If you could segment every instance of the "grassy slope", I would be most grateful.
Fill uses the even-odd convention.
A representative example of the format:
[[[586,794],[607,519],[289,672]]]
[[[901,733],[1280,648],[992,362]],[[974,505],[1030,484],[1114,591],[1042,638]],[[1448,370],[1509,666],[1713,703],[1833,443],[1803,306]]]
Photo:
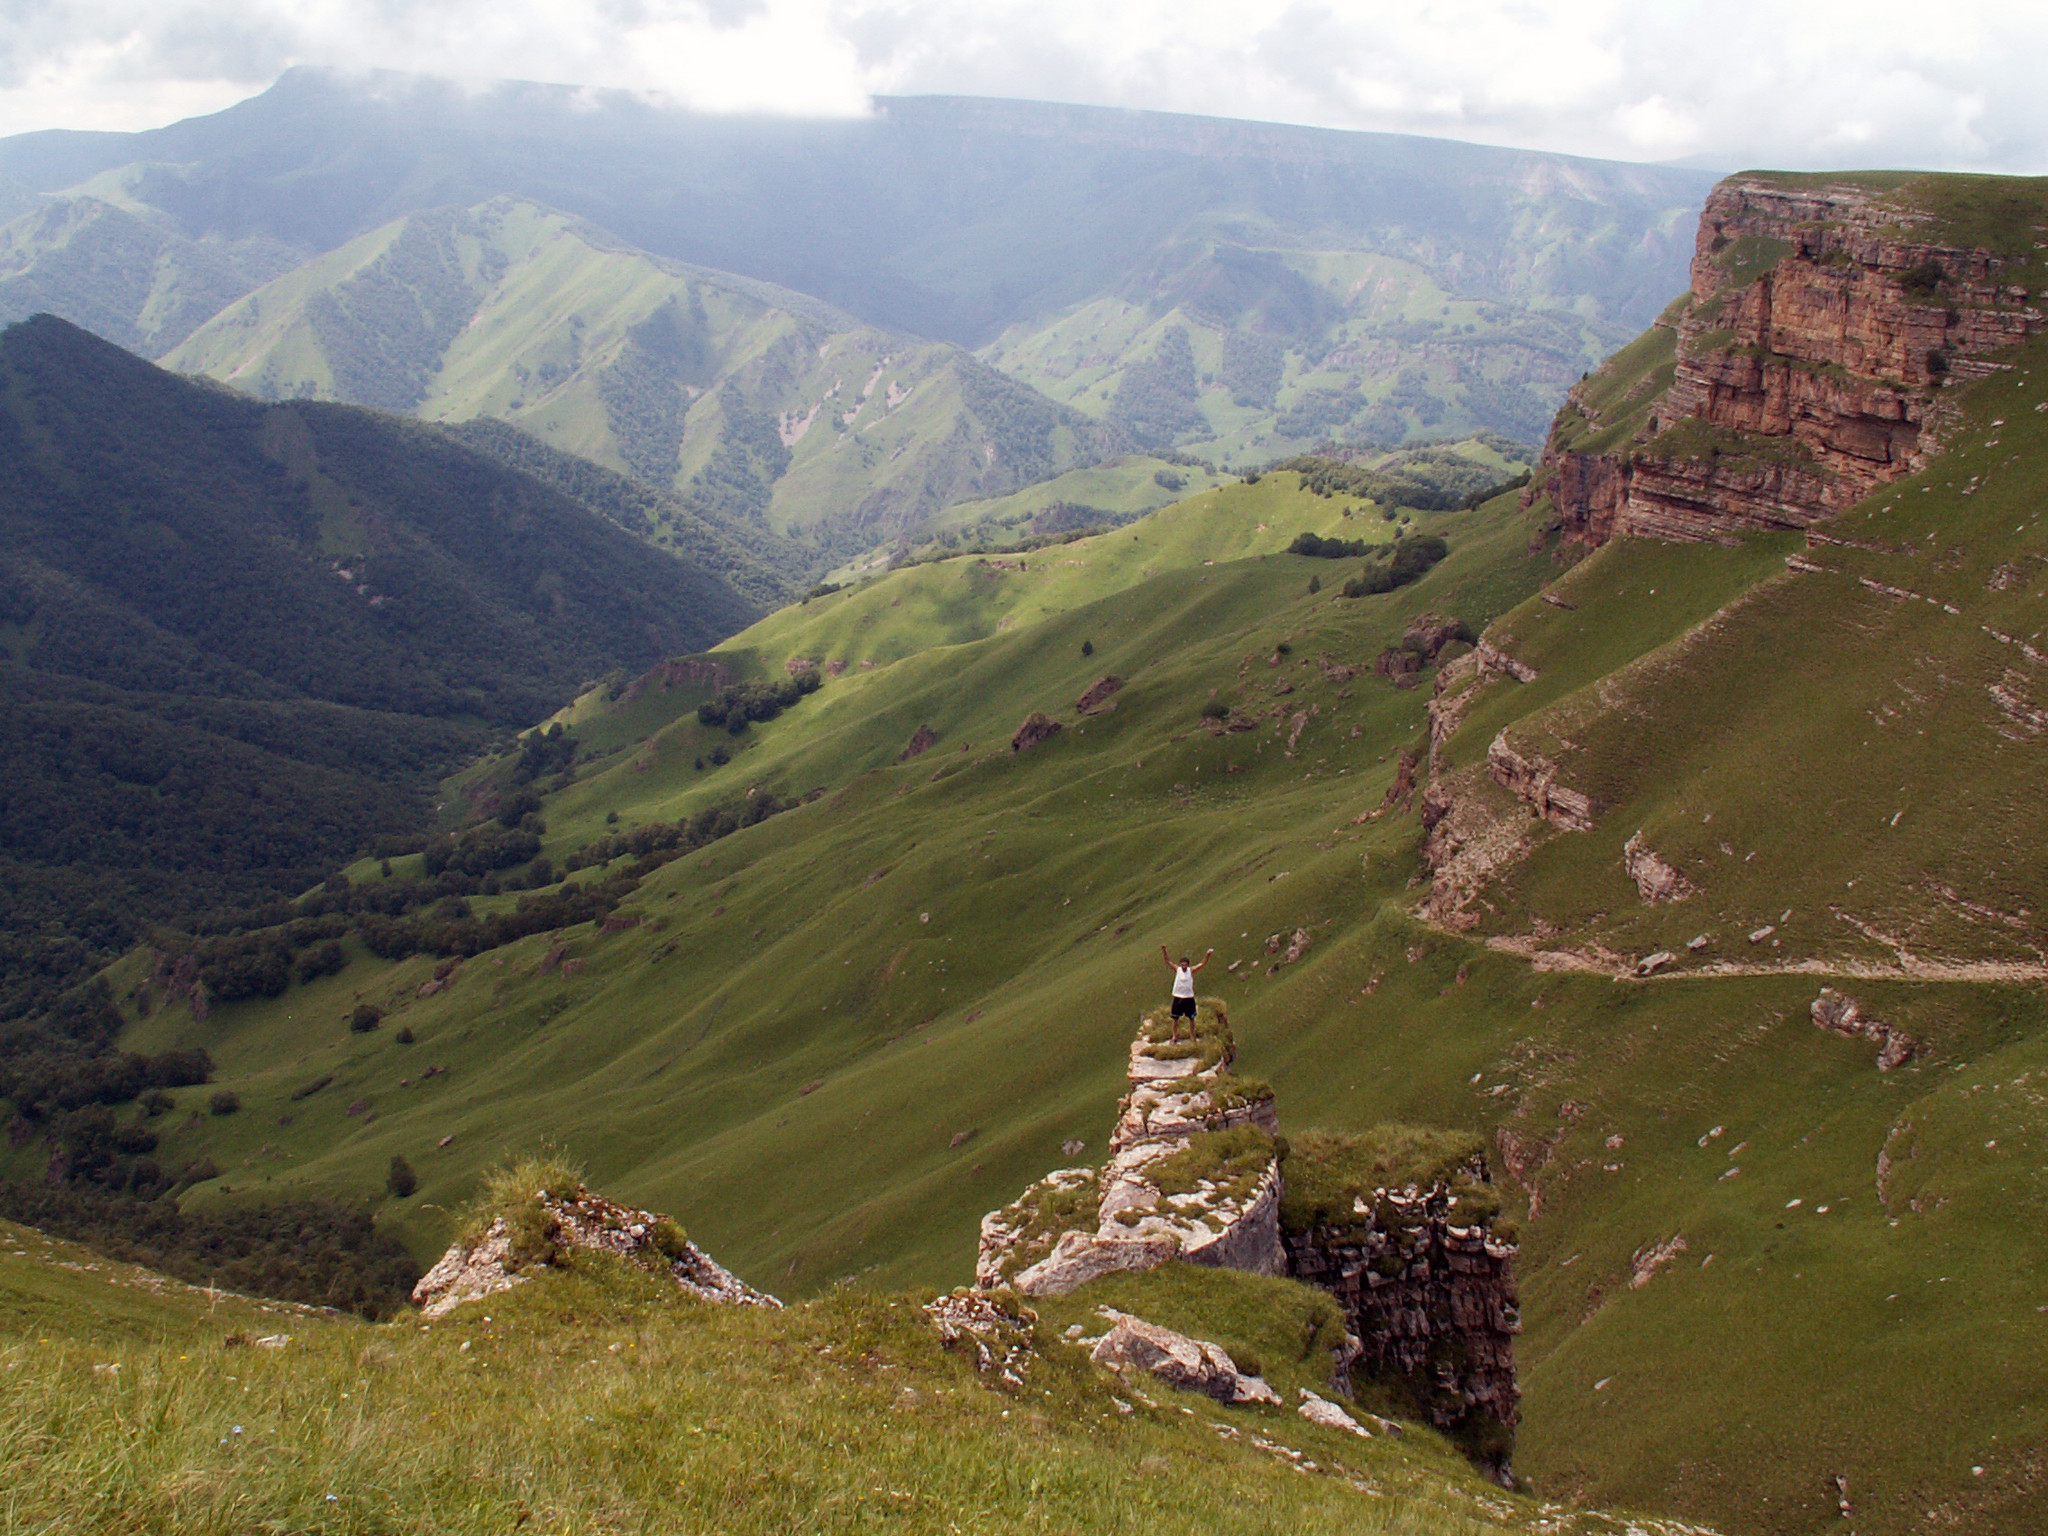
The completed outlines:
[[[920,516],[947,500],[1009,488],[1008,475],[1056,472],[1094,457],[1069,426],[1054,429],[1043,466],[1012,461],[1022,449],[1010,422],[990,416],[979,399],[963,397],[959,370],[974,366],[958,349],[892,336],[771,286],[661,260],[619,244],[581,222],[528,203],[499,198],[462,214],[418,215],[364,235],[230,305],[165,359],[169,366],[213,376],[265,396],[355,397],[329,351],[334,300],[363,278],[384,280],[390,256],[411,224],[449,225],[459,274],[447,273],[448,297],[471,316],[438,351],[421,357],[424,393],[415,401],[373,400],[439,421],[488,416],[511,422],[550,445],[663,486],[686,490],[725,444],[747,441],[747,427],[731,418],[721,386],[731,385],[791,451],[787,472],[762,494],[777,528],[875,518],[878,506],[896,515]],[[349,321],[352,337],[382,348],[405,345],[385,309],[365,307]],[[638,335],[655,313],[672,305],[684,320],[682,353]],[[632,421],[669,421],[644,442],[622,427],[618,390],[633,389]],[[400,281],[421,283],[416,262]]]
[[[1275,1409],[1226,1409],[1168,1392],[1132,1392],[1055,1336],[1072,1319],[1099,1330],[1092,1304],[1107,1300],[1186,1327],[1198,1323],[1240,1356],[1256,1350],[1276,1386],[1321,1385],[1315,1363],[1293,1358],[1304,1320],[1322,1301],[1291,1283],[1209,1272],[1151,1276],[1047,1307],[1017,1388],[976,1375],[968,1350],[946,1351],[915,1309],[921,1298],[846,1291],[786,1312],[710,1308],[609,1261],[593,1260],[427,1326],[404,1320],[380,1327],[191,1290],[0,1224],[0,1371],[0,1487],[12,1523],[37,1529],[396,1530],[612,1529],[623,1523],[739,1532],[856,1529],[880,1519],[906,1531],[1254,1531],[1274,1528],[1451,1536],[1537,1528],[1536,1506],[1489,1489],[1430,1433],[1359,1441]],[[1216,1425],[1299,1452],[1318,1469],[1307,1474]],[[290,1333],[284,1348],[221,1350],[223,1336]],[[1545,1531],[1610,1532],[1621,1524],[1596,1515],[1541,1525]]]
[[[829,796],[668,866],[631,901],[639,929],[569,936],[575,972],[539,974],[542,939],[469,962],[439,996],[414,998],[432,962],[352,967],[273,1003],[225,1008],[196,1033],[180,1010],[134,1031],[138,1044],[203,1037],[249,1108],[197,1128],[243,1193],[374,1188],[392,1151],[412,1157],[426,1183],[397,1221],[426,1252],[447,1231],[443,1213],[501,1148],[557,1137],[589,1160],[600,1184],[682,1214],[698,1236],[755,1282],[800,1293],[847,1274],[948,1283],[966,1276],[977,1217],[1107,1127],[1130,1022],[1158,988],[1157,944],[1212,944],[1247,1066],[1276,1085],[1285,1126],[1350,1128],[1396,1117],[1549,1144],[1523,1258],[1525,1419],[1517,1465],[1547,1488],[1686,1509],[1746,1530],[1801,1531],[1836,1520],[1834,1476],[1847,1479],[1861,1532],[1916,1529],[1928,1510],[1977,1530],[2036,1527],[2041,1388],[2033,1094],[2048,1037],[2038,988],[1992,983],[1857,983],[1866,1006],[1929,1044],[1923,1059],[1880,1076],[1871,1045],[1828,1037],[1806,1021],[1811,975],[1688,978],[1624,987],[1600,975],[1551,972],[1413,923],[1416,825],[1402,816],[1352,826],[1382,795],[1396,748],[1421,741],[1425,692],[1325,680],[1314,657],[1364,664],[1425,607],[1496,625],[1544,676],[1482,697],[1452,753],[1470,763],[1494,731],[1651,653],[1747,590],[1712,667],[1668,684],[1670,734],[1610,726],[1586,759],[1635,790],[1587,836],[1548,843],[1509,889],[1541,885],[1546,918],[1590,906],[1632,943],[1696,931],[1717,891],[1678,908],[1641,909],[1618,873],[1618,842],[1639,824],[1668,841],[1697,775],[1713,771],[1715,826],[1762,812],[1769,794],[1821,812],[1779,838],[1778,878],[1842,889],[1874,855],[1870,828],[1825,823],[1880,737],[1812,730],[1805,751],[1720,768],[1739,732],[1817,722],[1885,667],[1951,666],[1922,621],[1996,645],[1932,605],[1878,606],[1842,577],[1780,578],[1782,540],[1731,550],[1612,546],[1562,580],[1574,612],[1524,601],[1556,568],[1525,551],[1529,525],[1505,506],[1435,518],[1457,553],[1415,589],[1351,603],[1303,591],[1349,566],[1266,554],[1244,517],[1280,535],[1333,510],[1274,478],[1192,500],[1102,542],[1130,574],[1002,631],[965,594],[1073,577],[921,567],[766,621],[727,653],[765,671],[792,654],[876,660],[747,738],[731,766],[699,775],[692,762],[717,741],[688,718],[689,690],[582,707],[592,739],[622,747],[549,804],[552,843],[572,848],[617,810],[625,827],[762,786]],[[1875,516],[1984,517],[1963,542],[1982,560],[2026,517],[1991,514],[1997,476],[1963,499],[1976,448],[1879,498]],[[2004,737],[1970,744],[1931,725],[1961,804],[2017,782]],[[1195,717],[1212,690],[1238,708],[1316,709],[1291,760],[1275,727],[1212,738]],[[1214,568],[1191,538],[1146,579],[1144,543],[1236,507],[1235,540]],[[2034,586],[1986,593],[1959,556],[1897,556],[1992,618]],[[1104,671],[1130,679],[1113,714],[1078,722],[1071,701]],[[1013,759],[1008,733],[1038,707],[1069,722],[1059,738]],[[1263,938],[1301,925],[1313,938],[1305,960],[1267,976]],[[339,1019],[358,995],[395,1007],[383,1032],[350,1037]],[[1641,1288],[1630,1285],[1635,1254],[1680,1234],[1687,1248]],[[940,744],[905,766],[890,761],[923,722]],[[1901,1168],[1878,1201],[1872,1165],[1887,1141]],[[1778,655],[1839,670],[1821,690]],[[1950,830],[1980,851],[1995,815]],[[296,1103],[288,1090],[331,1070],[335,1085]],[[1801,687],[1743,695],[1781,670]]]

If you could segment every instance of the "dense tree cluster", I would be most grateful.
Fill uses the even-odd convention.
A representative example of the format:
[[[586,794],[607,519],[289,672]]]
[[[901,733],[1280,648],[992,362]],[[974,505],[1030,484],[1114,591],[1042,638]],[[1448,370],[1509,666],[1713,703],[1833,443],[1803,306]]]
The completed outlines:
[[[1362,557],[1367,553],[1369,546],[1366,540],[1347,540],[1323,537],[1311,532],[1303,532],[1290,543],[1287,552],[1306,556],[1331,559]]]
[[[181,1212],[174,1203],[112,1194],[94,1185],[48,1186],[0,1180],[0,1216],[88,1246],[118,1260],[147,1266],[195,1285],[214,1284],[237,1291],[345,1310],[379,1321],[403,1308],[421,1271],[398,1239],[377,1231],[367,1208],[331,1201],[295,1201],[219,1211]]]
[[[750,723],[769,721],[822,686],[822,676],[816,668],[809,668],[779,683],[749,681],[727,686],[718,696],[699,705],[697,713],[701,723],[711,726],[722,726],[733,735],[742,734]]]
[[[1360,575],[1346,582],[1341,590],[1344,597],[1355,598],[1387,592],[1415,582],[1449,554],[1449,544],[1441,536],[1420,533],[1379,547],[1372,560]]]

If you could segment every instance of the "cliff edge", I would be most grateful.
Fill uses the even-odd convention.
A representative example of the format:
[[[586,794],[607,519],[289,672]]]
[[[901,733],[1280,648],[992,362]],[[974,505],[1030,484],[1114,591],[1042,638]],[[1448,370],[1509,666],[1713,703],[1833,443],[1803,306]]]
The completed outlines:
[[[1939,448],[1946,419],[1942,391],[1948,380],[1981,377],[2004,366],[1992,357],[2048,325],[2036,298],[2037,243],[2048,237],[2048,204],[2033,184],[2002,180],[1999,195],[1953,185],[1964,178],[1893,175],[1798,176],[1749,173],[1724,180],[1710,194],[1700,221],[1688,290],[1648,332],[1575,387],[1554,423],[1523,505],[1548,509],[1548,526],[1572,543],[1595,547],[1618,535],[1723,542],[1749,530],[1801,528],[1857,502],[1877,485],[1917,469]]]

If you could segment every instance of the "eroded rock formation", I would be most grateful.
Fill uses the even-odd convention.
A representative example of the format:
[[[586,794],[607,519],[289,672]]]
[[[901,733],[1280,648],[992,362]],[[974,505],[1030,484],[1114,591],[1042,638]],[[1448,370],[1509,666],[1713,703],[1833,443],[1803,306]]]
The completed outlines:
[[[1825,183],[1743,175],[1715,187],[1701,216],[1688,295],[1659,321],[1660,333],[1635,344],[1574,390],[1552,431],[1524,506],[1546,497],[1566,538],[1594,546],[1622,533],[1680,540],[1724,540],[1745,530],[1802,527],[1857,502],[1878,484],[1917,469],[1937,446],[1945,417],[1941,387],[1948,378],[1981,376],[1999,365],[1985,359],[2042,329],[2048,318],[2007,275],[2011,263],[1994,251],[1950,243],[1908,195],[1849,180]]]
[[[1270,1088],[1230,1073],[1234,1052],[1227,1017],[1219,1005],[1203,1002],[1192,1040],[1175,1041],[1163,1010],[1145,1019],[1132,1045],[1128,1070],[1129,1092],[1122,1100],[1105,1167],[1059,1169],[1029,1188],[1016,1202],[983,1218],[976,1281],[985,1288],[1007,1285],[1027,1295],[1060,1295],[1112,1270],[1150,1269],[1169,1260],[1279,1274],[1285,1266],[1276,1224],[1282,1179],[1273,1139],[1278,1127]]]

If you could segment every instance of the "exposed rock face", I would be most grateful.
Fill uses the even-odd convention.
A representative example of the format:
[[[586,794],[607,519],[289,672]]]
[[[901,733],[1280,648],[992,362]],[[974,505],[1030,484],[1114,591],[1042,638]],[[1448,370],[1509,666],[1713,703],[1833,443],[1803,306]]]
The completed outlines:
[[[1623,855],[1625,868],[1637,887],[1642,900],[1647,904],[1683,901],[1695,893],[1695,888],[1680,872],[1643,844],[1643,833],[1639,830],[1624,844]]]
[[[1024,751],[1059,733],[1063,728],[1060,722],[1041,712],[1030,715],[1020,726],[1014,736],[1011,744],[1013,753]]]
[[[1513,1265],[1516,1247],[1493,1236],[1484,1223],[1461,1224],[1447,1180],[1428,1188],[1379,1189],[1355,1202],[1351,1223],[1282,1230],[1291,1273],[1332,1293],[1344,1305],[1352,1330],[1364,1343],[1363,1364],[1404,1377],[1434,1423],[1455,1430],[1476,1417],[1512,1427],[1520,1414],[1512,1341],[1520,1329]]]
[[[416,1285],[411,1297],[427,1318],[440,1318],[461,1304],[510,1289],[528,1279],[532,1270],[549,1267],[551,1257],[568,1248],[600,1251],[671,1275],[680,1289],[710,1302],[780,1307],[778,1299],[752,1289],[683,1238],[673,1221],[651,1212],[623,1207],[581,1187],[567,1198],[539,1195],[537,1212],[517,1224],[500,1215],[473,1244],[455,1243]]]
[[[1539,754],[1525,757],[1511,746],[1504,731],[1488,746],[1487,769],[1494,781],[1528,805],[1532,813],[1562,830],[1582,832],[1591,830],[1595,808],[1590,796],[1556,783],[1558,767]]]
[[[1857,502],[1877,485],[1918,468],[1937,447],[1944,416],[1940,386],[1947,377],[1979,377],[1998,365],[1982,361],[2048,324],[2025,290],[2004,281],[2005,259],[1990,251],[1941,243],[1926,215],[1866,185],[1786,185],[1762,177],[1735,177],[1717,186],[1702,212],[1687,301],[1660,321],[1674,353],[1669,384],[1658,394],[1655,371],[1619,399],[1606,398],[1602,378],[1579,386],[1554,427],[1525,505],[1547,495],[1566,537],[1593,546],[1621,533],[1680,540],[1723,540],[1745,530],[1802,527]],[[1590,451],[1575,445],[1632,420],[1626,440]]]
[[[938,737],[928,724],[921,724],[899,755],[897,761],[904,762],[921,755],[937,743]]]
[[[1227,1352],[1216,1344],[1184,1335],[1122,1313],[1105,1313],[1114,1321],[1111,1330],[1092,1350],[1092,1359],[1115,1370],[1143,1370],[1178,1388],[1201,1392],[1224,1404],[1262,1403],[1280,1407],[1282,1399],[1260,1376],[1241,1373]]]
[[[1809,1008],[1812,1020],[1818,1027],[1847,1038],[1865,1038],[1880,1046],[1877,1064],[1879,1071],[1889,1071],[1909,1060],[1919,1052],[1919,1044],[1911,1036],[1864,1015],[1856,1000],[1831,988],[1824,988]]]
[[[1227,1018],[1218,1005],[1204,1002],[1194,1042],[1174,1042],[1166,1020],[1148,1017],[1131,1049],[1128,1082],[1104,1169],[1062,1169],[1039,1181],[1009,1206],[983,1217],[976,1282],[985,1287],[1008,1285],[1027,1295],[1060,1295],[1112,1270],[1148,1269],[1170,1260],[1278,1274],[1285,1269],[1277,1228],[1282,1179],[1272,1140],[1278,1126],[1270,1090],[1230,1075],[1232,1052]],[[1221,1134],[1248,1129],[1256,1134],[1226,1142]]]
[[[1076,708],[1079,713],[1086,715],[1101,711],[1106,703],[1123,685],[1123,680],[1113,675],[1106,675],[1088,688],[1077,701]]]

